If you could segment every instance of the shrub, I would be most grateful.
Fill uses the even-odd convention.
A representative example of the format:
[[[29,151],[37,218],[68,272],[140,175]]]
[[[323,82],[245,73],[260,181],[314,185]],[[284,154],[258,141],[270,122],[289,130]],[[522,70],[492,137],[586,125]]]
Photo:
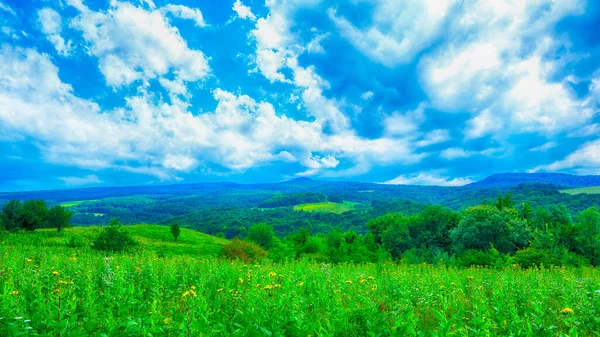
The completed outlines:
[[[526,268],[546,266],[560,265],[562,263],[555,254],[551,250],[547,249],[540,249],[529,247],[530,248],[523,249],[516,252],[513,258],[515,263],[519,264],[521,267]]]
[[[494,248],[492,248],[487,251],[475,250],[468,250],[458,256],[458,265],[466,267],[475,266],[502,267],[507,264],[508,259],[508,255],[504,255]]]
[[[80,236],[74,235],[72,236],[70,236],[69,240],[66,245],[71,248],[77,248],[82,247],[85,245],[84,241]]]
[[[234,260],[239,259],[245,262],[250,262],[264,258],[267,254],[267,252],[259,246],[251,242],[245,241],[235,238],[227,245],[223,248],[222,255],[225,258]]]
[[[111,219],[108,226],[104,227],[98,236],[94,241],[92,247],[93,249],[105,251],[120,252],[124,251],[133,247],[136,243],[125,230],[119,221],[115,219]]]
[[[174,241],[178,241],[177,240],[180,235],[181,230],[178,222],[175,222],[170,225],[170,229],[172,236],[173,234]]]

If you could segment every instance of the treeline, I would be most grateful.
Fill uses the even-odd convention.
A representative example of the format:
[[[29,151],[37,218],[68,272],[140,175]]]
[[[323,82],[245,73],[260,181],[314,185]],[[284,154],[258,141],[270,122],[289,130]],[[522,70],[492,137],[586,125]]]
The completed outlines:
[[[307,203],[316,203],[328,201],[326,195],[321,193],[305,192],[298,192],[300,193],[278,194],[267,199],[259,203],[257,207],[264,208],[270,208],[286,206],[292,206]]]
[[[500,196],[496,201],[467,208],[460,212],[439,206],[429,206],[419,213],[411,215],[391,213],[372,219],[367,224],[368,232],[361,235],[354,231],[336,228],[327,233],[314,233],[310,227],[303,227],[284,237],[276,237],[271,226],[259,223],[250,228],[245,239],[259,245],[268,251],[270,258],[277,261],[287,259],[308,258],[324,262],[375,262],[387,259],[400,260],[409,263],[426,263],[462,266],[480,265],[489,266],[501,266],[517,263],[526,267],[537,265],[600,265],[600,213],[596,207],[591,207],[572,216],[565,205],[533,209],[527,202],[516,206],[511,195]]]
[[[44,200],[29,200],[22,202],[18,200],[12,200],[3,206],[0,215],[0,228],[9,231],[15,231],[22,230],[33,231],[39,228],[56,228],[60,236],[61,230],[71,225],[70,224],[72,213],[59,205],[49,208]]]

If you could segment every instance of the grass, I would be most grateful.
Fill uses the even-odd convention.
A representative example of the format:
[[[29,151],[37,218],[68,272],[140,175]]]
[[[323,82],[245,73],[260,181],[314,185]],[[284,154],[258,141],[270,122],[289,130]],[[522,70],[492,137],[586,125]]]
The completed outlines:
[[[63,207],[74,207],[86,202],[94,202],[98,200],[80,200],[78,201],[71,201],[60,203],[59,205]]]
[[[281,264],[246,264],[190,255],[177,255],[160,258],[147,246],[134,254],[108,255],[85,248],[68,248],[48,231],[38,233],[6,235],[0,244],[0,336],[314,336],[596,336],[600,330],[600,271],[594,268],[529,270],[513,267],[500,270],[484,269],[460,269],[422,265],[375,264],[335,266],[304,261]],[[128,227],[144,245],[154,242],[170,243],[168,230],[155,226]],[[192,246],[210,239],[184,230],[181,243]],[[86,229],[72,228],[65,235],[79,234],[89,239],[98,228]],[[225,243],[214,237],[215,245]]]
[[[595,186],[597,187],[590,187],[576,188],[560,190],[560,192],[569,194],[573,195],[582,194],[600,194],[600,186]]]
[[[353,210],[358,203],[345,201],[342,203],[327,202],[317,203],[309,203],[297,205],[292,208],[296,211],[313,212],[330,213],[341,214]]]

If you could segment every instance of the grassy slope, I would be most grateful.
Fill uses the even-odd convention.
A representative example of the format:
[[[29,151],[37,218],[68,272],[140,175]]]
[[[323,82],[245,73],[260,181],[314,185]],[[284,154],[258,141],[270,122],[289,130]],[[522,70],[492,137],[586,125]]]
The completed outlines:
[[[294,210],[299,211],[312,212],[333,213],[340,214],[354,209],[357,203],[345,201],[342,203],[325,202],[319,203],[312,203],[302,204],[294,206]]]
[[[140,245],[140,249],[147,251],[157,252],[161,251],[169,255],[212,256],[217,256],[223,246],[227,244],[227,240],[204,234],[193,230],[182,228],[179,240],[175,242],[170,232],[169,227],[156,225],[133,225],[124,227]],[[19,240],[22,238],[30,242],[35,242],[35,246],[66,246],[72,237],[77,237],[83,246],[91,246],[93,240],[101,230],[102,226],[94,226],[90,227],[77,227],[67,228],[59,238],[56,231],[52,229],[42,229],[32,233],[22,234],[14,234],[14,239]]]
[[[93,202],[98,200],[79,200],[77,201],[71,201],[60,203],[60,206],[65,207],[74,207],[86,202]]]
[[[597,187],[590,187],[576,188],[570,189],[560,190],[560,192],[569,194],[573,195],[582,194],[600,194],[600,186],[595,186]]]

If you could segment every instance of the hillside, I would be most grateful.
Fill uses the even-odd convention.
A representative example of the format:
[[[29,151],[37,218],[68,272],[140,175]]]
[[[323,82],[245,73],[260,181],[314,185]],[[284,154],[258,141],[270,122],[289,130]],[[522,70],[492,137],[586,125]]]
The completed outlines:
[[[600,186],[600,176],[596,176],[592,175],[588,176],[582,176],[557,173],[501,173],[499,174],[495,174],[484,179],[470,184],[467,186],[474,187],[487,187],[510,188],[525,183],[541,183],[573,188],[580,187]]]
[[[219,255],[221,248],[227,244],[227,240],[205,234],[182,227],[178,241],[174,241],[168,226],[142,224],[144,225],[132,225],[124,227],[139,244],[139,250],[168,255],[182,255],[204,257],[210,256],[215,257]],[[67,247],[74,244],[73,250],[91,246],[93,240],[101,230],[103,226],[92,226],[88,227],[73,227],[65,229],[59,238],[55,229],[40,229],[32,233],[8,234],[12,236],[4,241],[10,244],[33,244],[37,247],[43,246],[50,247]]]

